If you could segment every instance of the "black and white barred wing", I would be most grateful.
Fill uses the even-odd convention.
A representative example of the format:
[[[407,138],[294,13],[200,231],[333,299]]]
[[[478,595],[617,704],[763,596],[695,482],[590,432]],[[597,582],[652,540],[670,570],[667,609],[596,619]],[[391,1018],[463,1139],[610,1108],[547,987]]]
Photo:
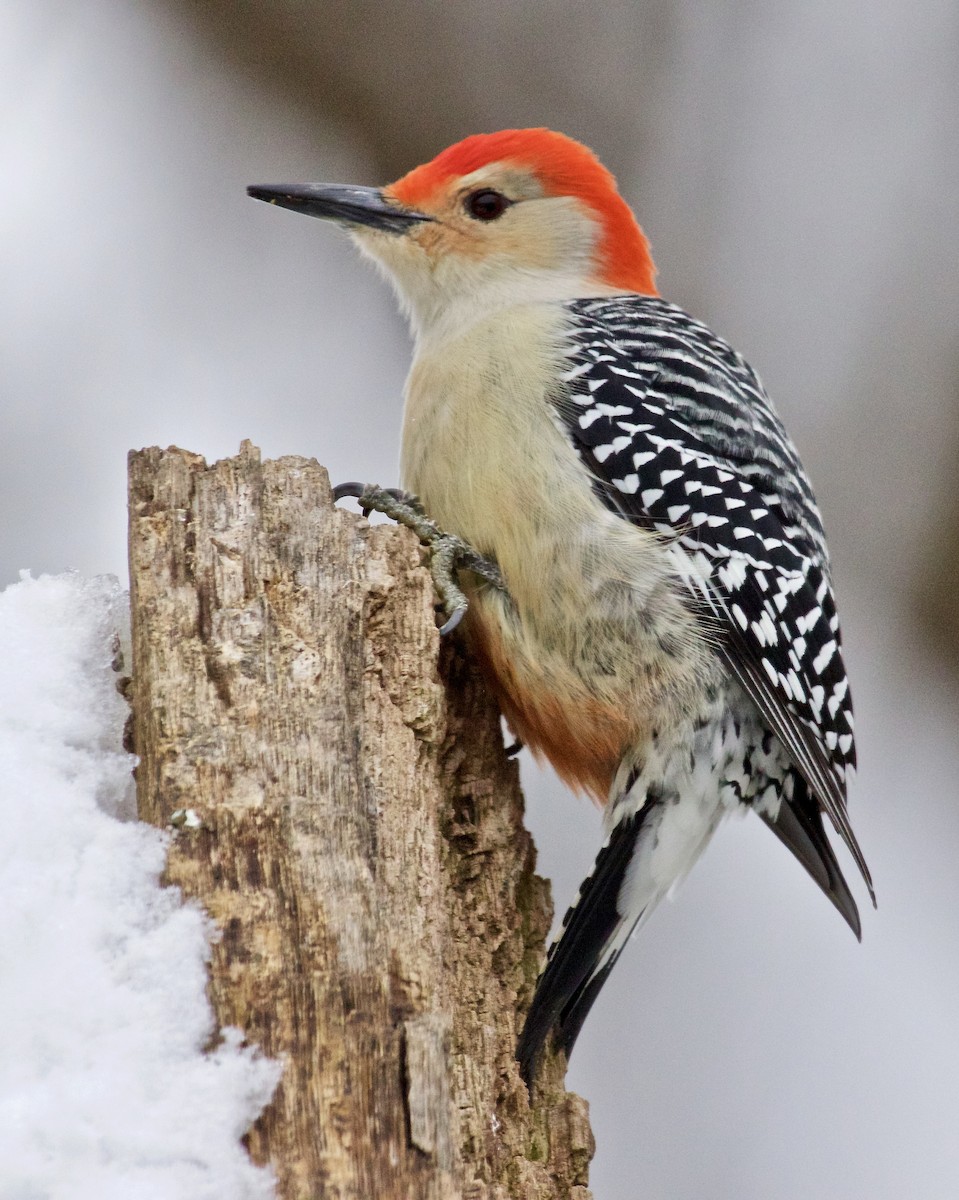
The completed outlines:
[[[851,700],[841,652],[840,635],[821,520],[807,477],[754,371],[724,342],[673,305],[646,296],[575,301],[568,305],[576,351],[565,381],[569,390],[556,407],[606,503],[626,518],[668,536],[678,569],[699,605],[717,622],[717,652],[754,703],[851,851],[871,891],[870,875],[845,811],[846,781],[856,765]]]

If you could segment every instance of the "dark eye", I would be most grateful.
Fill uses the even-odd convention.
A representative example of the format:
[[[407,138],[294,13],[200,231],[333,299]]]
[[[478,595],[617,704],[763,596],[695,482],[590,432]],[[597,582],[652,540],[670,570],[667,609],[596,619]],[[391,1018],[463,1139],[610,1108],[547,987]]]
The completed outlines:
[[[482,189],[471,194],[466,198],[465,207],[468,214],[478,220],[489,221],[494,220],[501,216],[510,205],[510,201],[500,193],[491,189]]]

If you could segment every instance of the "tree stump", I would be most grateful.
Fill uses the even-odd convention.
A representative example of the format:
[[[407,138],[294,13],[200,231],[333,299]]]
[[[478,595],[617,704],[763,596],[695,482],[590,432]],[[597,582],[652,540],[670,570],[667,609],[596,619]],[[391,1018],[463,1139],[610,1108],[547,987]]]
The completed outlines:
[[[333,507],[327,472],[314,461],[291,457],[261,464],[258,450],[245,442],[238,457],[213,464],[180,449],[147,449],[130,455],[130,548],[133,645],[132,726],[140,816],[172,832],[166,879],[202,904],[220,931],[212,949],[209,991],[219,1025],[234,1025],[284,1067],[273,1101],[246,1137],[253,1160],[272,1163],[282,1199],[421,1200],[588,1199],[587,1174],[593,1147],[585,1102],[562,1088],[563,1061],[546,1055],[532,1108],[513,1057],[517,1028],[535,981],[552,912],[547,885],[533,873],[534,849],[525,829],[516,766],[504,757],[498,711],[456,641],[438,644],[431,581],[414,535]]]

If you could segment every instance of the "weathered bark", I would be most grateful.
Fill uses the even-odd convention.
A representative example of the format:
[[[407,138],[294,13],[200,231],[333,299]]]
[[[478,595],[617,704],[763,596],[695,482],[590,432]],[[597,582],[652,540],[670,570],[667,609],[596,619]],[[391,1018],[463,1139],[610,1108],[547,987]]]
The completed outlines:
[[[247,1137],[253,1159],[274,1164],[281,1198],[588,1198],[585,1185],[592,1144],[584,1101],[562,1090],[561,1063],[547,1060],[533,1109],[512,1059],[518,1012],[529,998],[551,913],[547,885],[533,874],[533,848],[524,827],[516,767],[504,757],[497,711],[457,645],[438,645],[430,580],[413,535],[333,508],[326,471],[313,461],[289,458],[261,464],[257,450],[245,443],[238,457],[211,465],[182,450],[147,449],[130,457],[130,550],[133,621],[133,729],[141,817],[173,831],[166,877],[204,905],[222,933],[212,952],[210,994],[219,1023],[237,1026],[285,1068],[272,1103]]]

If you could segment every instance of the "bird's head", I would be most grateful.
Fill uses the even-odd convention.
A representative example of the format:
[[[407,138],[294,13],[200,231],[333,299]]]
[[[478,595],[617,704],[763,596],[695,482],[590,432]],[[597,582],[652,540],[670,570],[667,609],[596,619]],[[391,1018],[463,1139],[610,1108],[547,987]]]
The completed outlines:
[[[382,266],[393,282],[419,336],[444,336],[493,311],[530,301],[636,292],[655,295],[655,270],[644,234],[617,189],[615,179],[590,150],[566,136],[543,128],[470,136],[383,189],[321,184],[250,187],[252,196],[345,225],[364,252]]]

